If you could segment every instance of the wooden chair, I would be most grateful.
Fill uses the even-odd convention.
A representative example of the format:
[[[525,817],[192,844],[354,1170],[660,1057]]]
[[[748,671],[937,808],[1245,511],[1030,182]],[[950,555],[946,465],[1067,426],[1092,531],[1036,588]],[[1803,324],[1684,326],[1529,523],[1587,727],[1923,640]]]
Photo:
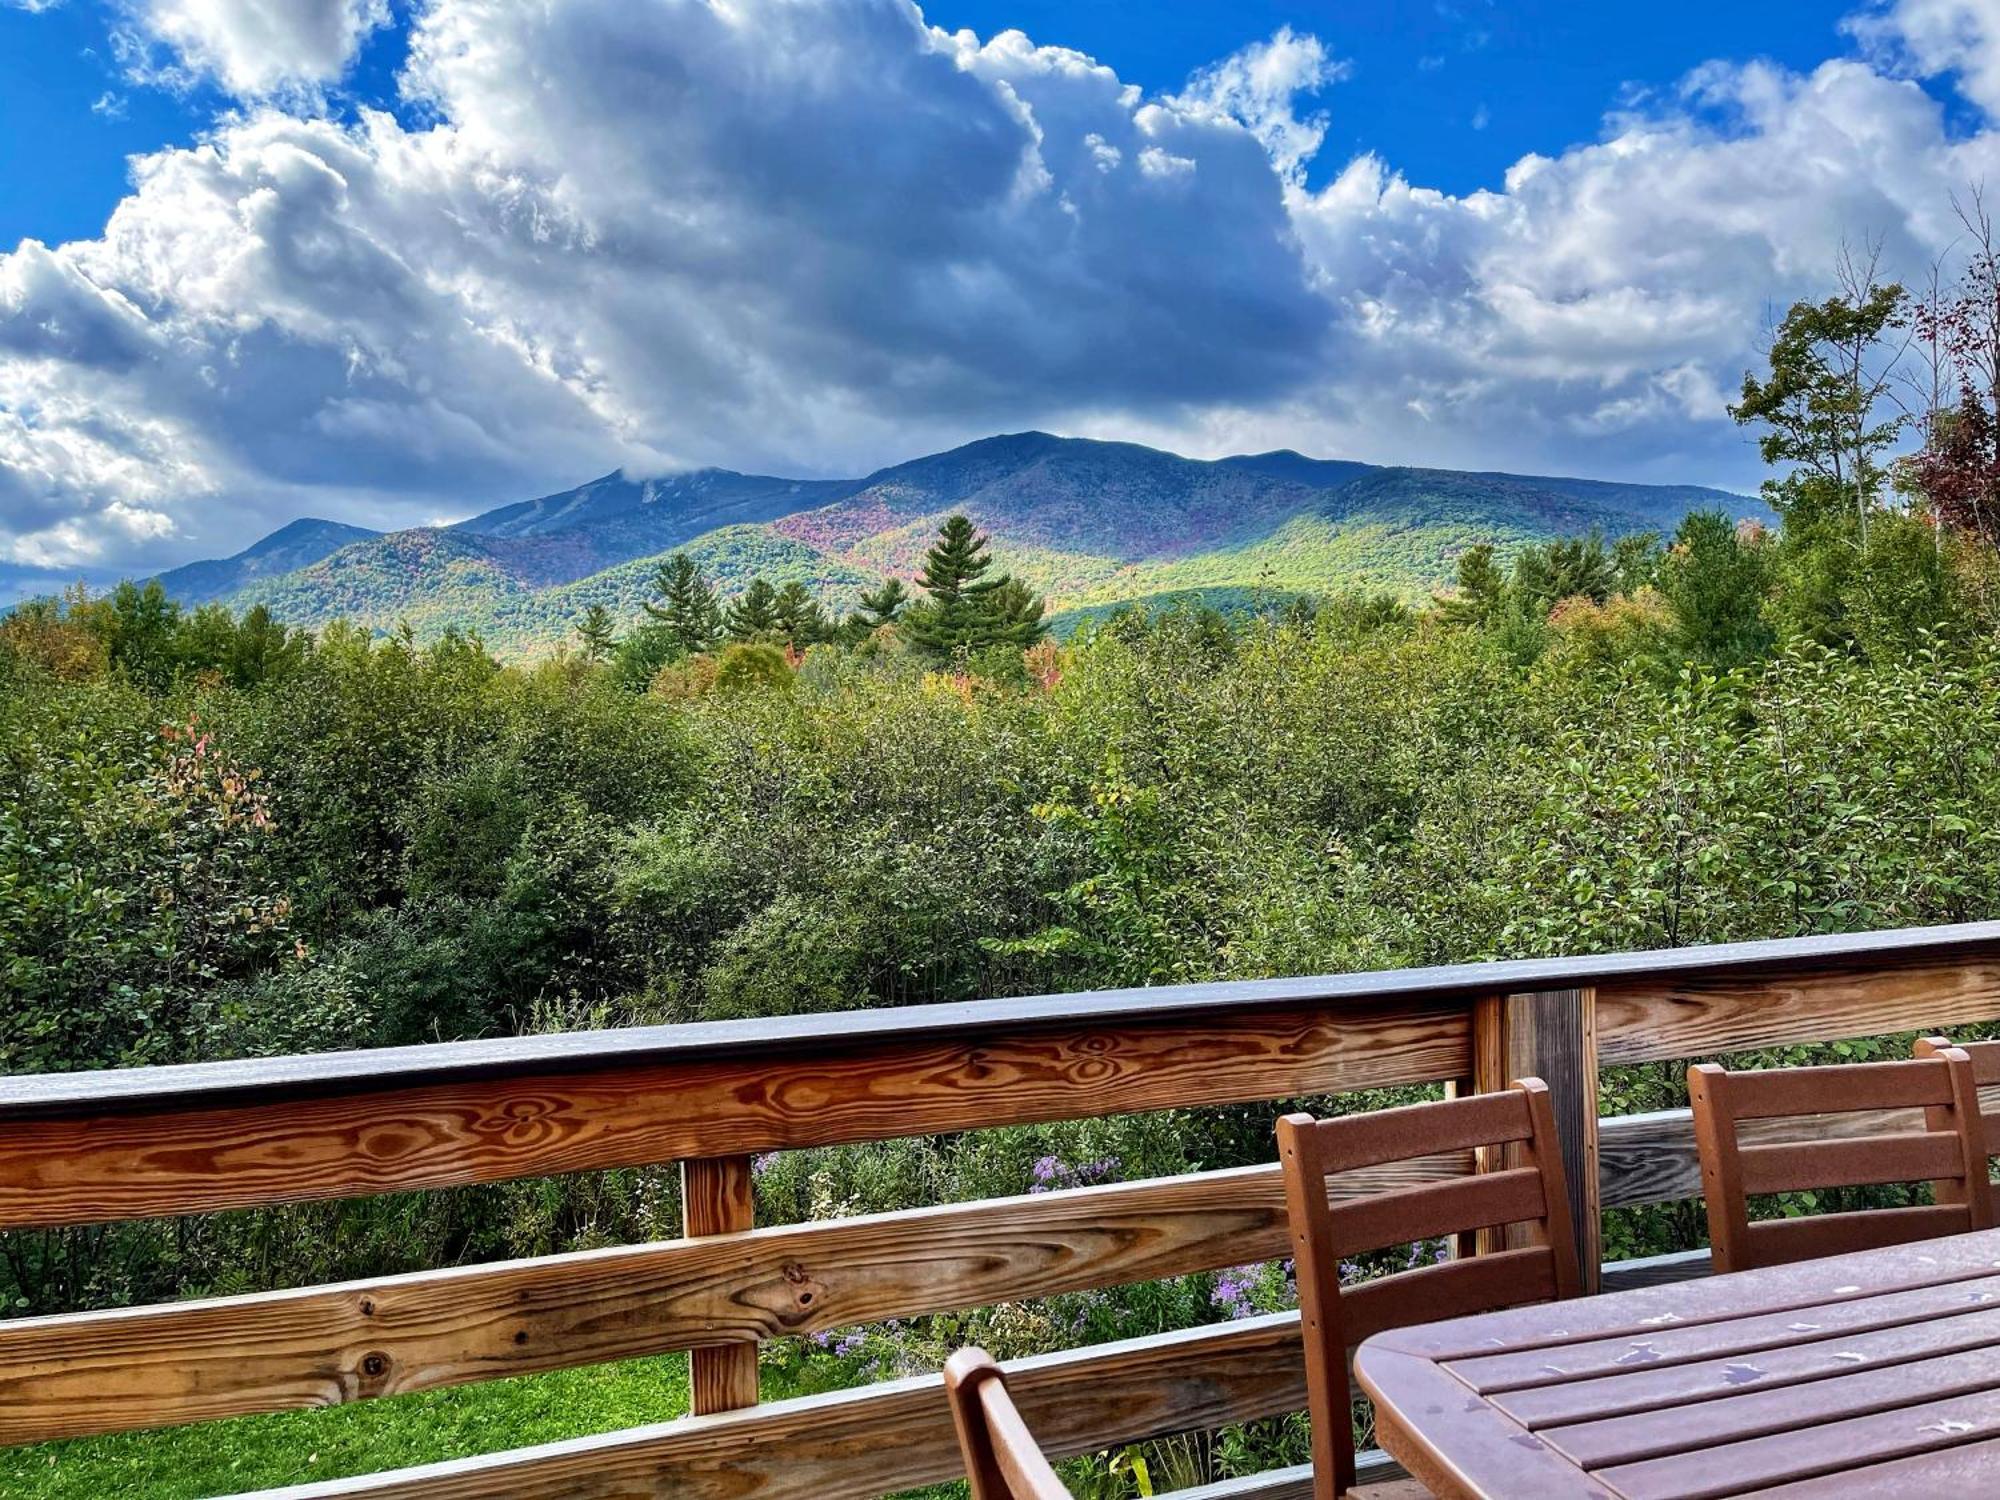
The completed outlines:
[[[970,1484],[971,1500],[1069,1500],[1069,1493],[1048,1462],[1010,1397],[1001,1367],[982,1348],[968,1347],[958,1350],[945,1365],[944,1383]]]
[[[1500,1092],[1324,1120],[1302,1113],[1282,1117],[1277,1127],[1300,1296],[1312,1434],[1315,1500],[1336,1500],[1356,1484],[1349,1362],[1351,1349],[1376,1331],[1579,1294],[1581,1279],[1564,1174],[1546,1084],[1529,1077]],[[1480,1147],[1506,1147],[1522,1164],[1495,1171],[1332,1204],[1326,1179],[1357,1168]],[[1342,1290],[1340,1262],[1358,1253],[1511,1224],[1531,1224],[1534,1243],[1395,1274]]]
[[[1915,1046],[1915,1055],[1920,1058],[1934,1056],[1947,1049],[1955,1047],[1966,1054],[1970,1061],[1975,1086],[1981,1088],[2000,1084],[2000,1041],[1982,1041],[1955,1043],[1943,1037],[1919,1038]],[[2000,1153],[2000,1113],[1987,1114],[1981,1113],[1985,1152],[1990,1157]]]
[[[971,1489],[971,1500],[1069,1500],[1069,1493],[1049,1464],[1007,1392],[1003,1369],[981,1348],[969,1347],[956,1351],[945,1367],[944,1380]],[[1413,1481],[1390,1481],[1350,1491],[1353,1500],[1430,1500],[1430,1492]],[[1212,1495],[1218,1487],[1204,1486],[1178,1492],[1190,1497]]]
[[[1687,1076],[1716,1272],[1728,1272],[1844,1253],[1992,1226],[1993,1216],[1972,1066],[1963,1050],[1947,1047],[1919,1060],[1732,1072],[1714,1064],[1695,1065]],[[1746,1201],[1753,1195],[1922,1181],[1933,1183],[1934,1204],[1750,1221]],[[1913,1107],[1925,1110],[1925,1128],[1742,1144],[1739,1127],[1745,1123]],[[1753,1134],[1776,1129],[1752,1123]]]

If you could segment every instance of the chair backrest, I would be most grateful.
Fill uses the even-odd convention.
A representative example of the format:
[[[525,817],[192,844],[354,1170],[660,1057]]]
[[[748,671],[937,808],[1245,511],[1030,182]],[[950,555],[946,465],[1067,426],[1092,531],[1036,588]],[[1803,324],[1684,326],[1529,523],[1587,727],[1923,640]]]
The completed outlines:
[[[1055,1473],[1011,1400],[1001,1367],[982,1349],[968,1346],[957,1351],[945,1365],[944,1382],[970,1484],[972,1500],[1070,1500],[1069,1492]]]
[[[2000,1084],[2000,1041],[1981,1041],[1957,1043],[1942,1037],[1919,1038],[1915,1046],[1915,1055],[1921,1058],[1933,1056],[1946,1049],[1956,1047],[1967,1055],[1971,1064],[1974,1084],[1981,1088]],[[2000,1113],[1982,1114],[1985,1149],[1988,1156],[2000,1155]]]
[[[1716,1272],[1726,1272],[1820,1257],[1988,1227],[1994,1222],[1971,1062],[1961,1049],[1947,1047],[1926,1058],[1904,1061],[1745,1071],[1701,1063],[1688,1071],[1691,1102]],[[1933,1185],[1934,1204],[1751,1221],[1747,1200],[1754,1195],[1927,1181]],[[1781,1136],[1783,1129],[1760,1122],[1891,1109],[1924,1111],[1922,1129],[1884,1128],[1814,1140],[1780,1139],[1745,1144],[1742,1135]]]
[[[1579,1294],[1581,1279],[1560,1152],[1546,1084],[1531,1078],[1490,1094],[1322,1120],[1303,1113],[1282,1117],[1277,1127],[1300,1296],[1312,1431],[1316,1500],[1331,1500],[1356,1483],[1348,1361],[1351,1348],[1378,1331]],[[1529,1224],[1533,1243],[1340,1287],[1340,1263],[1358,1253],[1513,1224]],[[1331,1203],[1327,1178],[1358,1168],[1475,1148],[1506,1147],[1501,1170]]]

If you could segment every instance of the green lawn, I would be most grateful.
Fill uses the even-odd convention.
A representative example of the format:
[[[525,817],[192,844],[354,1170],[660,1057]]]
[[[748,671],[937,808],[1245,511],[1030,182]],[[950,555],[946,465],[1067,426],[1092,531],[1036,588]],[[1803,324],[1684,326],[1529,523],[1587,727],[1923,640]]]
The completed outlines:
[[[247,1417],[166,1430],[0,1450],[0,1498],[20,1500],[191,1500],[312,1480],[351,1475],[533,1444],[675,1418],[688,1411],[687,1356],[673,1355],[452,1388],[333,1408]]]

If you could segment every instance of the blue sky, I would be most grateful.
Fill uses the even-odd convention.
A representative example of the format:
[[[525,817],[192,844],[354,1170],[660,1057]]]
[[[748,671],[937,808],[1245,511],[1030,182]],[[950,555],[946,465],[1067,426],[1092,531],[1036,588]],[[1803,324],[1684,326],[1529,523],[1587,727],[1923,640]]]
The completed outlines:
[[[1176,90],[1192,71],[1286,25],[1326,36],[1349,66],[1319,174],[1363,150],[1379,153],[1414,180],[1454,193],[1499,185],[1506,168],[1527,151],[1551,152],[1597,136],[1606,111],[1632,91],[1669,86],[1713,56],[1766,57],[1801,70],[1846,47],[1835,28],[1849,8],[1819,0],[1691,0],[1669,5],[1606,3],[1602,0],[1391,0],[1333,5],[1265,0],[1162,4],[1147,0],[949,0],[923,8],[934,25],[988,35],[1008,28],[1100,58],[1149,91]],[[94,235],[125,190],[127,156],[194,140],[230,99],[208,84],[184,91],[134,86],[124,75],[110,34],[122,18],[94,0],[73,0],[36,14],[0,2],[0,246],[29,236],[51,242]],[[397,25],[373,35],[341,92],[376,107],[397,108],[395,73],[404,53],[409,12],[399,8]]]
[[[1956,252],[1955,198],[2000,174],[2000,5],[1994,0],[1689,0],[1677,5],[1496,0],[1158,5],[1119,0],[659,0],[0,0],[0,572],[152,567],[228,551],[303,513],[380,526],[418,524],[569,486],[615,467],[643,474],[705,464],[804,475],[851,474],[997,431],[1036,427],[1214,455],[1287,446],[1328,457],[1755,487],[1755,451],[1725,413],[1774,308],[1824,290],[1842,241],[1879,244],[1887,272],[1910,277]]]

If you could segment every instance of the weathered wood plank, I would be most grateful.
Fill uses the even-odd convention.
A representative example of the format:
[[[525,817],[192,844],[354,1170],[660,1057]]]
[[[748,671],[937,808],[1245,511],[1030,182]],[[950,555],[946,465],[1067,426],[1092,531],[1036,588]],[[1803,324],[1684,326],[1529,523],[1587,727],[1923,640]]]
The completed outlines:
[[[1598,988],[1599,1061],[1606,1066],[1650,1061],[1709,1058],[1735,1051],[1778,1045],[1795,1045],[1923,1029],[1948,1031],[1952,1027],[2000,1019],[2000,961],[1989,952],[1922,958],[1906,953],[1796,969],[1713,970],[1611,980]]]
[[[1766,994],[1799,973],[1948,970],[2000,957],[2000,923],[1986,922],[1562,958],[1481,963],[1365,973],[1169,986],[735,1021],[618,1029],[159,1067],[0,1077],[0,1118],[166,1108],[178,1102],[205,1107],[506,1077],[541,1077],[597,1067],[681,1066],[704,1059],[791,1058],[844,1047],[878,1049],[899,1041],[976,1040],[986,1032],[1079,1026],[1116,1029],[1162,1020],[1195,1024],[1301,1006],[1341,1009],[1375,1003],[1410,1009],[1463,1007],[1480,995],[1597,987],[1629,994],[1687,992],[1693,1013],[1703,1010],[1703,975],[1755,976]]]
[[[960,1477],[958,1449],[938,1376],[926,1376],[533,1448],[389,1473],[261,1492],[256,1500],[322,1500],[363,1496],[381,1500],[635,1500],[855,1500]],[[1297,1314],[1284,1314],[1009,1363],[1009,1391],[1050,1455],[1067,1456],[1176,1431],[1195,1430],[1303,1409],[1305,1389]]]
[[[766,1339],[1209,1270],[1284,1255],[1289,1246],[1281,1178],[1275,1165],[758,1230],[722,1239],[671,1241],[264,1294],[67,1316],[0,1321],[0,1445],[266,1411],[317,1406],[738,1340]],[[1393,1191],[1469,1173],[1469,1152],[1345,1173],[1329,1185],[1336,1200]]]
[[[1575,1243],[1587,1291],[1594,1290],[1601,1229],[1598,1153],[1597,1080],[1594,992],[1587,988],[1489,997],[1476,1003],[1473,1018],[1473,1086],[1479,1093],[1506,1089],[1515,1078],[1537,1076],[1547,1083],[1562,1155]],[[1484,1251],[1530,1243],[1527,1225],[1480,1232],[1476,1243]],[[1488,1171],[1523,1160],[1518,1147],[1487,1151],[1483,1169]]]
[[[1609,1263],[1602,1267],[1602,1291],[1609,1292],[1694,1279],[1712,1274],[1711,1255],[1706,1248]]]
[[[1680,1109],[1604,1118],[1598,1124],[1603,1206],[1610,1208],[1676,1201],[1700,1196],[1702,1190],[1690,1111]],[[1923,1112],[1918,1109],[1864,1111],[1776,1121],[1740,1121],[1738,1136],[1745,1145],[1851,1139],[1925,1128]],[[1980,1090],[1982,1114],[2000,1112],[2000,1085]]]
[[[1436,1080],[1465,1072],[1469,1047],[1467,1018],[1450,1006],[1359,1005],[1268,1010],[1236,1018],[1152,1019],[1116,1029],[1089,1026],[911,1039],[790,1056],[633,1064],[527,1077],[500,1077],[142,1114],[24,1115],[0,1129],[0,1227],[54,1226],[382,1192],[1173,1107],[1225,1104]]]
[[[688,1238],[748,1231],[754,1227],[753,1181],[750,1158],[743,1155],[716,1159],[698,1159],[682,1163],[683,1227]],[[690,1351],[691,1410],[696,1416],[756,1405],[759,1397],[757,1341],[739,1339],[729,1343],[697,1346]]]
[[[1170,1492],[1161,1500],[1313,1500],[1313,1472],[1310,1464],[1299,1464]],[[1377,1448],[1355,1454],[1357,1488],[1349,1493],[1357,1500],[1374,1500],[1367,1487],[1407,1479],[1407,1472],[1389,1455]]]

